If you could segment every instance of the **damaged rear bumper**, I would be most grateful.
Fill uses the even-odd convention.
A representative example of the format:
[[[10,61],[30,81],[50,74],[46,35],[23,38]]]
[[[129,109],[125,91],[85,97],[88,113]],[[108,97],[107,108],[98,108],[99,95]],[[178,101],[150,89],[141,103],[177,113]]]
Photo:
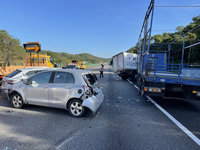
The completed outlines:
[[[103,93],[101,92],[102,93],[98,93],[95,97],[94,95],[84,100],[83,101],[82,106],[89,108],[94,114],[98,109],[103,101],[104,97]]]

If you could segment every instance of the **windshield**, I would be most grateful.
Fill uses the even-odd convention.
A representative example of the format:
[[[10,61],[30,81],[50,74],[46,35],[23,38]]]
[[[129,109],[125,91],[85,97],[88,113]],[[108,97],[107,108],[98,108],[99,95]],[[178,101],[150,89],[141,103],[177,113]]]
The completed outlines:
[[[72,63],[77,63],[77,60],[72,60]]]
[[[70,65],[66,67],[70,69],[77,68],[77,66],[75,65]]]
[[[26,76],[29,77],[40,72],[45,71],[43,70],[33,70],[35,71],[30,71],[26,73]]]
[[[20,70],[16,70],[12,72],[5,77],[11,78],[15,76],[16,75],[22,71]]]

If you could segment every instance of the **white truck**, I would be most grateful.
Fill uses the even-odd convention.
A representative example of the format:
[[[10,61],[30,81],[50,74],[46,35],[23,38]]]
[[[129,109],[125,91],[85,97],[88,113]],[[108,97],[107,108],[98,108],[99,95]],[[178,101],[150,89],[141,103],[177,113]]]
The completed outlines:
[[[130,53],[124,52],[122,52],[112,57],[112,64],[114,73],[118,74],[123,80],[127,80],[128,78],[132,78],[132,80],[135,80],[136,79],[137,71],[137,54]]]

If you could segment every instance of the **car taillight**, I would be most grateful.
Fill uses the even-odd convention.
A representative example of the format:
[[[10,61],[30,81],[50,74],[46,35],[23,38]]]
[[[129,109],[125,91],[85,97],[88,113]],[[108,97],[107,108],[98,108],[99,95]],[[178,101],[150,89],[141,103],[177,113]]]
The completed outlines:
[[[14,84],[14,80],[8,80],[7,82],[8,84],[12,84],[13,85]]]

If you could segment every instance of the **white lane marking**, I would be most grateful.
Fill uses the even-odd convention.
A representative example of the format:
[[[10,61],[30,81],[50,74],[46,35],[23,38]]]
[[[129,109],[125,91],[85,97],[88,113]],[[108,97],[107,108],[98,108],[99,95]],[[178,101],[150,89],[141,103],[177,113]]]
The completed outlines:
[[[198,138],[190,131],[177,120],[163,108],[158,104],[151,98],[148,96],[146,96],[149,101],[150,101],[163,113],[174,123],[188,136],[198,145],[200,146],[200,139]],[[137,88],[135,89],[140,89],[134,84],[133,85]]]
[[[151,98],[148,96],[146,96],[158,109],[162,112],[173,122],[184,132],[195,142],[200,146],[200,139],[199,139],[191,132],[178,121],[164,109]]]
[[[56,147],[56,150],[60,150],[65,144],[69,142],[75,137],[81,133],[80,129],[79,131],[78,131],[71,136],[65,140],[59,145]]]
[[[127,81],[131,84],[133,84],[128,78]]]
[[[134,87],[138,90],[140,89],[132,82],[128,79],[126,80],[133,85],[134,85]]]
[[[139,88],[135,85],[134,85],[137,90],[139,90]]]
[[[65,144],[69,142],[74,138],[80,134],[84,131],[86,130],[78,130],[80,131],[75,131],[75,133],[74,133],[68,138],[67,138],[60,144],[56,147],[56,150],[60,150]],[[95,118],[91,120],[93,120],[97,118],[99,116],[100,112],[101,111],[98,111],[95,117],[93,117]],[[87,126],[92,123],[90,121],[89,123],[84,126]]]

